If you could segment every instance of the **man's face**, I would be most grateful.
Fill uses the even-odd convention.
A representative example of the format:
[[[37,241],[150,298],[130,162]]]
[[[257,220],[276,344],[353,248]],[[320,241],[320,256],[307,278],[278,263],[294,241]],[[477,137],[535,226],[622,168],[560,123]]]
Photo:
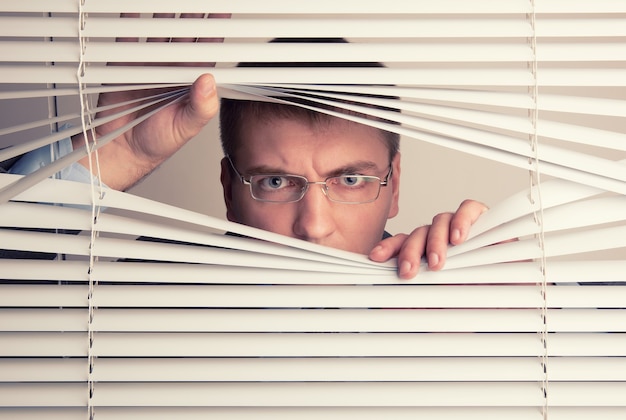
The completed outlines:
[[[331,176],[347,174],[372,175],[385,179],[390,166],[388,149],[379,131],[373,128],[339,119],[313,127],[307,123],[292,119],[274,118],[266,121],[251,120],[241,131],[243,140],[235,155],[231,157],[236,168],[247,180],[250,175],[264,173],[301,175],[312,181],[322,181]],[[392,162],[393,172],[388,185],[381,187],[379,198],[371,203],[357,204],[344,204],[330,201],[323,192],[321,185],[310,185],[308,191],[300,201],[289,203],[272,203],[256,201],[251,196],[249,187],[233,176],[227,158],[222,161],[222,181],[229,220],[273,232],[327,246],[364,254],[368,253],[381,239],[387,219],[395,216],[398,212],[400,158],[399,153]]]

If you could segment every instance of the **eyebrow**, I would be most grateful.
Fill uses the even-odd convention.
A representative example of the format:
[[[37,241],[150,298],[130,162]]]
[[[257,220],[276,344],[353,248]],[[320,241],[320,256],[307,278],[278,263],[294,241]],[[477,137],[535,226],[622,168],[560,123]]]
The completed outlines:
[[[369,171],[374,171],[378,170],[378,165],[372,161],[361,160],[359,161],[351,162],[335,169],[325,174],[326,177],[331,177],[346,174],[357,174]],[[293,173],[280,168],[266,165],[260,165],[249,168],[245,171],[247,175],[266,174],[283,174],[298,175],[300,174]]]

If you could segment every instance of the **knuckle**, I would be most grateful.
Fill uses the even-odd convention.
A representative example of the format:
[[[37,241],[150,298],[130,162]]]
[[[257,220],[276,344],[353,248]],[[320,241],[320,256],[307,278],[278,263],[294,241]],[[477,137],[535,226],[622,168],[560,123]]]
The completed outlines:
[[[441,213],[436,215],[435,215],[432,220],[432,224],[438,224],[447,221],[451,218],[452,214],[453,213]]]

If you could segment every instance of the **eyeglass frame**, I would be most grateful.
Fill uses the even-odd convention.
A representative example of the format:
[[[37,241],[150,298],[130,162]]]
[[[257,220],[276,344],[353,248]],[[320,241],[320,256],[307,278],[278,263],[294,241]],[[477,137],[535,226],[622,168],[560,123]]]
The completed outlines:
[[[305,176],[283,173],[278,173],[256,174],[249,175],[249,179],[247,179],[238,171],[229,155],[225,155],[237,177],[243,184],[249,186],[250,195],[255,201],[271,203],[294,203],[302,200],[309,189],[309,185],[318,185],[322,186],[322,191],[327,198],[332,202],[344,204],[366,204],[376,201],[380,195],[381,188],[389,185],[389,179],[393,173],[393,164],[389,163],[389,169],[384,179],[377,176],[369,175],[343,175],[327,177],[324,181],[309,181]],[[259,198],[254,195],[251,179],[256,176],[267,176],[294,177],[305,180],[304,188],[301,191],[299,198],[295,200],[284,201],[268,200]],[[356,202],[336,200],[329,196],[328,192],[329,188],[327,182],[331,179],[355,176],[364,177],[370,179],[378,179],[378,190],[376,196],[370,200]]]

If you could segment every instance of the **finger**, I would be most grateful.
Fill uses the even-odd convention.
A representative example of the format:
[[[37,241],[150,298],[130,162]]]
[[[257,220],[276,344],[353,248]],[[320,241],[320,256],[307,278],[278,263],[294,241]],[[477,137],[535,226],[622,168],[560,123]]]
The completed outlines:
[[[421,259],[424,254],[427,239],[430,228],[429,226],[423,226],[414,230],[405,240],[398,254],[398,276],[403,279],[411,279],[417,275],[420,267]]]
[[[486,205],[480,202],[472,200],[465,200],[459,207],[450,222],[450,236],[449,240],[451,244],[456,245],[462,243],[467,239],[471,227],[488,208]]]
[[[428,232],[426,250],[426,255],[429,269],[434,271],[439,270],[444,266],[447,254],[447,250],[450,242],[450,223],[453,217],[452,213],[441,213],[433,218],[433,222]]]
[[[404,234],[398,234],[392,237],[384,239],[373,248],[369,255],[370,259],[377,262],[384,262],[396,256],[398,257],[398,277],[405,279],[409,279],[415,277],[418,273],[421,260],[423,254],[428,227],[424,226],[416,229],[410,235]]]
[[[370,252],[369,257],[372,261],[383,262],[387,261],[398,254],[402,247],[402,245],[409,236],[405,234],[399,234],[394,236],[384,239],[377,244]]]

